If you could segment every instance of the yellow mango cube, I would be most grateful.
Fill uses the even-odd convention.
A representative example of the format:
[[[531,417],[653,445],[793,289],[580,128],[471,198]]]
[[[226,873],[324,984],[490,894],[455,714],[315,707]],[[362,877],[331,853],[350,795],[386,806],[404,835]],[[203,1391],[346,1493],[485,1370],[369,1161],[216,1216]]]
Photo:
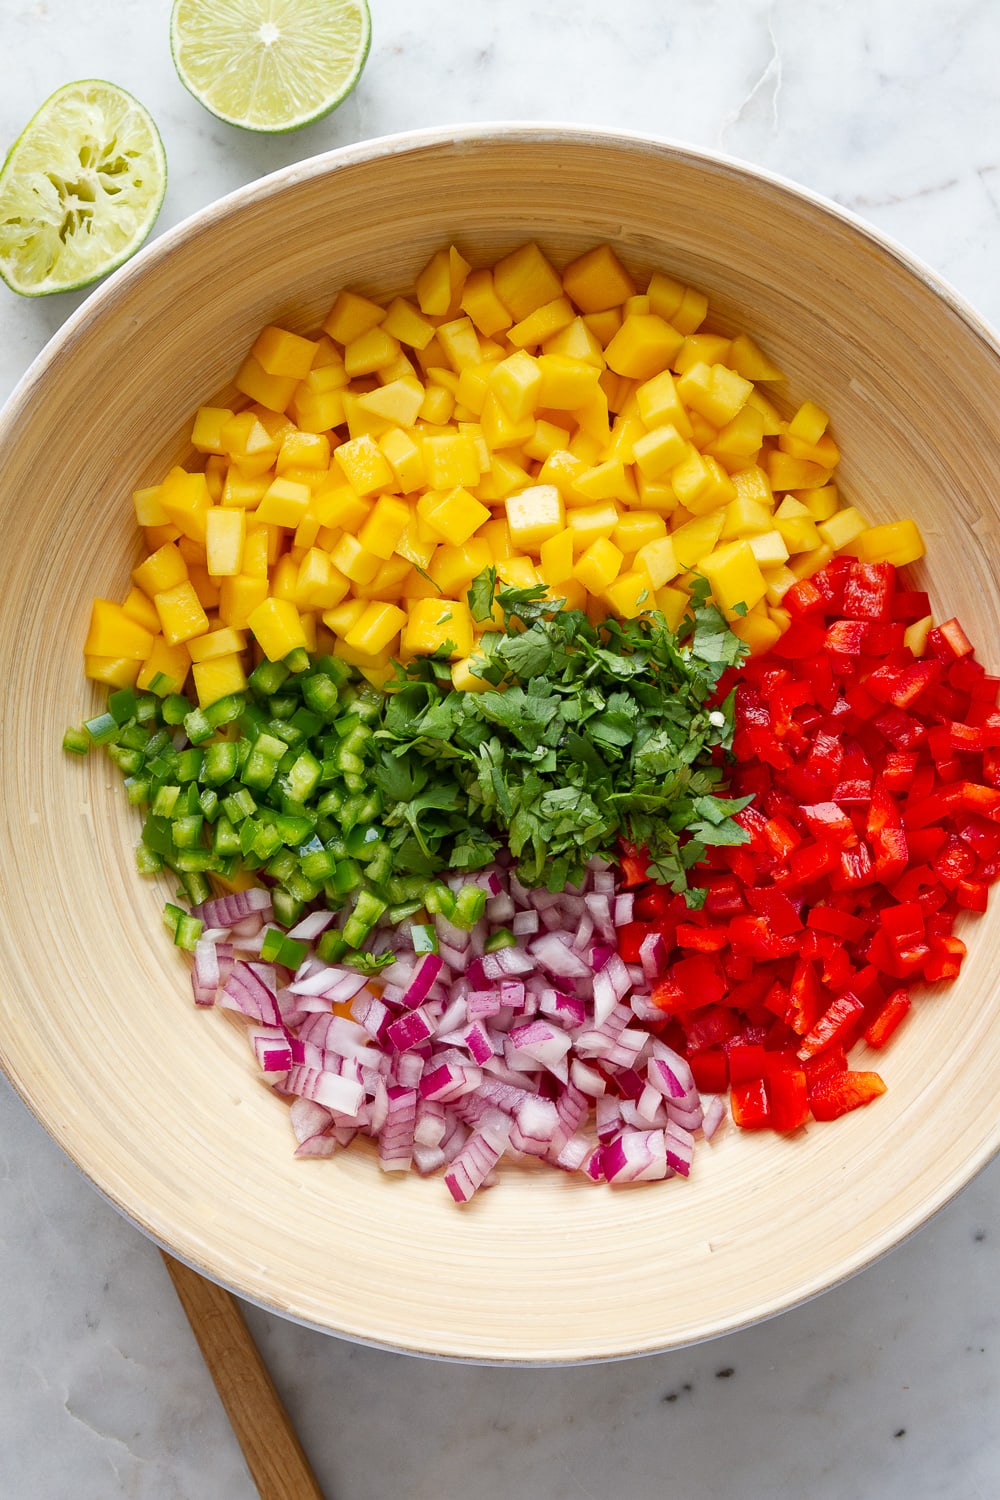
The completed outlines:
[[[158,685],[158,691],[180,693],[183,689],[191,664],[188,642],[169,646],[161,635],[155,635],[151,650],[141,666],[134,684],[142,690],[147,690],[158,677],[165,679],[169,687],[162,682]]]
[[[605,596],[614,613],[625,619],[635,618],[655,608],[654,589],[648,572],[644,569],[636,569],[621,573],[605,591]]]
[[[349,290],[342,290],[338,295],[322,326],[325,333],[338,343],[345,346],[382,322],[386,316],[386,309],[378,303]]]
[[[539,572],[544,582],[551,586],[561,585],[573,576],[574,564],[574,532],[567,527],[544,540],[539,547]]]
[[[257,521],[293,529],[297,527],[309,508],[312,497],[310,486],[283,477],[276,477],[269,485],[256,510]]]
[[[377,655],[391,647],[408,618],[407,612],[391,602],[372,600],[365,608],[356,621],[344,635],[346,645],[369,655]]]
[[[122,606],[112,601],[96,598],[92,602],[89,628],[84,645],[85,656],[144,661],[152,649],[154,638],[153,632],[126,613]]]
[[[135,686],[141,671],[141,664],[138,660],[126,658],[113,658],[91,655],[84,655],[84,676],[90,680],[97,681],[115,689]]]
[[[410,520],[411,510],[407,502],[392,495],[383,495],[378,499],[358,532],[358,539],[363,547],[384,561],[391,557]]]
[[[268,660],[282,660],[294,650],[306,647],[307,642],[299,611],[291,601],[269,597],[250,612],[248,626]]]
[[[646,542],[634,552],[634,569],[646,574],[655,590],[660,590],[681,571],[681,567],[676,555],[673,538],[666,534]]]
[[[809,551],[821,545],[823,539],[807,508],[789,494],[781,502],[774,513],[774,524],[781,534],[791,554]]]
[[[597,464],[592,465],[581,474],[576,482],[577,493],[588,501],[615,499],[632,504],[638,497],[631,473],[622,458],[615,456]]]
[[[404,494],[408,494],[423,486],[426,481],[426,475],[422,447],[409,432],[397,427],[378,438],[379,449],[389,464],[394,478],[394,487]]]
[[[689,611],[691,602],[690,595],[685,589],[668,585],[656,591],[655,596],[656,609],[663,617],[668,628],[676,632]]]
[[[452,686],[456,691],[477,692],[490,690],[492,686],[488,681],[476,675],[473,669],[476,664],[482,662],[482,657],[472,654],[460,658],[453,663],[451,671]]]
[[[671,364],[678,377],[690,372],[697,365],[727,364],[731,352],[731,341],[723,335],[706,333],[696,333],[686,337],[680,350]]]
[[[426,316],[450,317],[459,304],[470,269],[469,265],[453,245],[436,252],[417,277],[415,287],[419,308]]]
[[[751,655],[759,655],[769,650],[780,638],[783,632],[782,626],[767,615],[753,611],[742,618],[737,617],[730,622],[730,627],[735,635],[748,646]]]
[[[289,552],[282,555],[273,568],[266,593],[275,598],[288,600],[297,604],[298,596],[298,576],[302,560]]]
[[[675,556],[682,570],[696,567],[700,560],[715,548],[721,532],[724,516],[721,509],[693,518],[684,522],[670,533]]]
[[[374,507],[371,500],[360,495],[349,483],[337,483],[335,478],[330,487],[322,489],[313,496],[309,508],[319,521],[321,527],[354,532],[358,531]]]
[[[688,456],[689,446],[687,441],[674,425],[666,422],[634,438],[632,445],[634,460],[646,478],[654,481],[668,476]]]
[[[667,531],[665,518],[654,511],[631,509],[622,516],[612,536],[614,542],[627,557],[637,552],[649,542],[665,537]]]
[[[428,571],[429,576],[444,597],[461,597],[468,588],[474,578],[494,561],[493,554],[487,541],[478,533],[461,545],[444,544],[437,546]]]
[[[767,531],[753,534],[745,537],[750,546],[759,567],[766,571],[783,565],[788,559],[790,554],[782,533],[775,528]]]
[[[160,485],[155,485],[133,491],[132,499],[137,524],[144,528],[159,527],[170,524],[169,518],[163,509],[159,499]]]
[[[401,599],[411,577],[416,576],[413,566],[397,554],[383,562],[370,582],[366,584],[355,583],[350,587],[355,598],[394,601]]]
[[[829,480],[829,468],[808,460],[795,458],[775,448],[764,455],[763,466],[774,491],[785,491],[818,488],[826,485]]]
[[[247,687],[247,681],[241,656],[230,654],[195,663],[192,668],[192,675],[199,705],[204,708],[221,699],[245,691]]]
[[[358,538],[352,535],[345,533],[331,550],[330,557],[335,568],[346,578],[352,582],[367,583],[373,579],[382,561],[378,556],[364,547]]]
[[[674,428],[685,438],[691,438],[691,428],[686,409],[678,393],[676,382],[672,373],[665,369],[635,387],[635,399],[637,412],[644,426],[650,431],[661,426],[668,425]]]
[[[460,300],[461,310],[470,317],[478,332],[485,338],[493,338],[511,326],[513,318],[496,293],[492,273],[489,269],[479,269],[470,272],[465,281]]]
[[[533,348],[539,346],[573,322],[576,315],[573,305],[566,296],[561,296],[535,309],[526,317],[509,328],[506,335],[509,342],[517,348]]]
[[[787,565],[798,579],[810,578],[830,561],[834,555],[832,549],[824,543],[817,547],[791,558]]]
[[[742,495],[737,491],[736,497],[726,505],[723,525],[719,540],[726,541],[764,533],[774,528],[773,511],[771,507],[749,496]]]
[[[373,374],[394,360],[401,351],[399,343],[380,325],[370,329],[349,342],[344,349],[344,368],[350,378]]]
[[[778,366],[765,354],[751,337],[744,333],[739,333],[732,339],[730,351],[730,361],[732,368],[745,378],[752,382],[763,381],[767,382],[784,380],[785,376]]]
[[[736,497],[742,501],[756,501],[773,511],[775,498],[765,471],[757,465],[752,465],[731,474],[730,478]]]
[[[189,580],[156,594],[153,601],[160,619],[164,639],[168,645],[175,645],[207,632],[209,628],[209,622],[204,608],[193,583]]]
[[[348,598],[338,605],[322,612],[322,620],[329,630],[342,639],[362,615],[367,605],[367,601],[357,598]]]
[[[503,584],[519,589],[537,587],[542,581],[534,562],[530,557],[514,553],[508,559],[497,559],[495,564],[498,577]]]
[[[579,554],[600,538],[611,538],[622,518],[622,508],[613,501],[609,500],[595,504],[573,507],[567,512],[566,524],[574,539],[575,549]]]
[[[252,353],[246,356],[235,377],[234,384],[238,390],[263,407],[274,412],[283,413],[287,409],[298,383],[298,377],[268,374]]]
[[[418,350],[424,349],[435,335],[435,325],[425,317],[419,309],[406,299],[398,297],[389,302],[382,324],[386,332],[393,336],[399,343]]]
[[[850,506],[837,511],[828,520],[818,523],[817,528],[821,541],[835,551],[839,551],[854,542],[867,528],[868,524],[856,507]]]
[[[815,490],[805,491],[796,496],[806,507],[809,513],[817,523],[828,520],[840,509],[840,501],[837,486],[832,483]]]
[[[246,512],[241,509],[214,507],[207,513],[205,555],[207,571],[213,578],[234,575],[242,571],[242,562],[246,531]]]
[[[608,365],[615,373],[642,381],[647,381],[671,364],[684,342],[683,336],[671,325],[654,313],[627,313],[620,328],[605,349],[605,357]]]
[[[417,502],[417,516],[440,540],[457,545],[464,544],[490,517],[490,511],[463,486],[459,485],[445,492],[430,490],[424,493]]]
[[[493,268],[493,279],[495,292],[516,323],[525,318],[537,308],[558,298],[562,292],[562,283],[557,273],[537,244],[530,242],[497,261]]]
[[[636,288],[631,277],[610,245],[602,244],[583,253],[565,267],[562,276],[562,287],[582,313],[598,313],[616,307],[635,294]]]
[[[123,612],[156,635],[159,631],[159,618],[151,597],[144,592],[137,586],[133,586],[122,603]]]
[[[220,625],[207,633],[173,649],[187,653],[191,661],[207,661],[223,656],[237,654],[245,650],[247,645],[246,633],[229,626]]]
[[[473,487],[478,483],[481,472],[476,446],[471,438],[458,432],[439,435],[430,435],[423,438],[422,445],[427,484],[433,489],[452,489],[459,486]]]
[[[223,578],[220,582],[218,613],[220,619],[224,624],[240,630],[246,629],[250,613],[268,597],[268,580],[241,574],[231,578]]]
[[[538,403],[542,382],[542,373],[536,358],[523,349],[519,349],[494,366],[489,376],[489,386],[514,422],[520,422],[532,416]]]
[[[204,473],[190,473],[179,467],[175,467],[168,472],[160,487],[159,501],[170,522],[177,526],[182,534],[204,545],[205,535],[205,518],[212,503]]]
[[[460,373],[465,367],[480,363],[483,358],[476,329],[470,318],[464,315],[440,324],[436,330],[436,336],[443,350],[449,366],[455,373]]]
[[[709,364],[698,362],[678,378],[677,386],[678,394],[688,408],[696,412],[717,428],[722,428],[734,419],[743,407],[752,390],[752,383],[722,363]]]
[[[661,272],[654,272],[647,286],[647,293],[652,311],[664,318],[685,335],[694,333],[704,320],[708,310],[708,299],[704,294]]]
[[[266,492],[272,476],[272,470],[259,474],[246,474],[236,465],[231,463],[228,468],[219,503],[225,507],[235,507],[250,511],[255,510]]]
[[[916,659],[924,656],[926,652],[928,635],[934,624],[934,617],[930,614],[908,625],[904,633],[904,643]]]
[[[317,348],[317,343],[276,325],[268,325],[261,331],[252,347],[252,354],[267,375],[292,377],[297,380],[303,379],[309,374]]]
[[[543,543],[564,529],[566,523],[563,496],[555,485],[532,485],[519,493],[507,497],[504,503],[511,540],[514,546],[526,552],[537,553]]]
[[[364,435],[344,441],[334,451],[333,456],[338,467],[348,482],[359,496],[368,496],[380,490],[391,489],[393,481],[393,473],[388,461],[374,439],[369,435]]]
[[[550,354],[559,354],[591,364],[603,373],[606,367],[602,344],[582,317],[576,316],[570,323],[547,338],[542,345],[542,352]]]
[[[461,600],[436,597],[411,601],[406,621],[402,629],[401,650],[408,655],[432,654],[445,646],[449,646],[449,658],[453,661],[469,655],[473,645],[473,621],[468,605]]]
[[[566,355],[543,353],[536,358],[541,377],[537,405],[548,409],[572,411],[582,406],[591,399],[598,388],[601,371],[592,364]]]
[[[149,555],[132,572],[132,578],[137,587],[151,600],[157,593],[165,591],[187,580],[189,575],[188,566],[180,549],[174,541],[164,544]]]
[[[331,448],[329,438],[325,433],[315,433],[296,430],[284,435],[281,441],[276,460],[276,474],[281,477],[293,470],[328,471],[331,459]]]
[[[196,413],[191,435],[192,446],[200,452],[211,454],[223,454],[226,450],[222,442],[222,431],[235,414],[230,409],[210,406],[201,406]]]
[[[764,432],[764,417],[758,410],[750,405],[748,400],[729,422],[720,427],[707,449],[711,455],[735,467],[744,467],[744,461],[757,458],[763,442]]]
[[[308,547],[298,565],[291,597],[300,612],[319,611],[333,607],[341,602],[351,589],[350,581],[334,565],[329,554],[317,547]]]
[[[591,543],[575,563],[574,576],[592,595],[601,595],[608,589],[620,572],[623,561],[623,553],[605,536],[601,536]]]
[[[918,525],[911,519],[907,518],[885,524],[868,527],[854,538],[854,551],[859,560],[866,563],[889,562],[898,567],[905,566],[918,560],[925,555],[925,546]]]
[[[724,543],[699,560],[698,569],[708,579],[715,601],[728,618],[734,617],[737,607],[744,606],[747,611],[765,597],[766,584],[749,542],[742,540]]]

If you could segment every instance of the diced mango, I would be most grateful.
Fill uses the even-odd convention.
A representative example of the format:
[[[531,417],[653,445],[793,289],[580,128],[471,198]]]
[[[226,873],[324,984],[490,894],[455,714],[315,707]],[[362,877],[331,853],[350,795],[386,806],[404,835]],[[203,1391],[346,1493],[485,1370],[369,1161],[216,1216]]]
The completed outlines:
[[[418,350],[424,349],[434,336],[435,326],[418,308],[404,298],[397,297],[388,305],[382,324],[386,332],[393,336],[399,343]]]
[[[916,522],[911,519],[904,519],[867,528],[853,537],[853,550],[860,561],[867,563],[888,562],[900,567],[913,563],[925,555],[925,546],[922,536]]]
[[[683,344],[683,336],[655,313],[629,313],[624,319],[621,327],[604,350],[608,366],[618,374],[642,381],[648,381],[669,365]]]
[[[222,698],[246,691],[247,681],[242,660],[239,654],[229,654],[194,663],[192,667],[192,675],[199,705],[204,708]]]
[[[322,326],[325,333],[342,345],[347,344],[383,322],[387,311],[379,303],[348,290],[343,290],[338,295]]]
[[[245,629],[252,611],[268,597],[268,580],[241,574],[231,578],[223,578],[220,583],[220,593],[218,609],[219,618],[225,624],[235,629]]]
[[[782,381],[786,378],[779,367],[771,361],[752,338],[744,333],[739,333],[732,340],[730,350],[730,360],[732,367],[741,375],[752,382],[763,381]]]
[[[154,601],[161,623],[163,637],[168,645],[175,645],[207,632],[209,625],[207,615],[192,581],[189,579],[154,596]]]
[[[266,599],[251,611],[247,623],[259,646],[269,660],[282,660],[293,651],[306,646],[306,639],[298,609],[291,601],[272,598]]]
[[[298,383],[298,377],[268,374],[252,353],[246,356],[237,373],[234,382],[236,388],[255,402],[270,410],[283,413],[288,407]]]
[[[620,572],[624,555],[606,536],[600,536],[589,545],[576,562],[573,576],[593,595],[601,595],[606,591]]]
[[[699,561],[698,569],[709,581],[715,601],[728,617],[732,617],[741,605],[748,611],[764,597],[766,586],[759,566],[749,543],[743,539],[722,544]]]
[[[182,534],[204,545],[205,537],[205,518],[212,504],[204,474],[199,472],[190,473],[179,467],[173,467],[166,476],[160,487],[159,501],[170,522],[176,525]]]
[[[460,600],[438,597],[413,600],[410,605],[406,622],[402,629],[401,650],[408,655],[431,654],[446,646],[450,647],[449,656],[452,661],[470,655],[473,643],[473,623],[468,604]]]
[[[511,326],[513,317],[496,294],[492,271],[487,268],[470,271],[465,281],[460,300],[460,309],[470,317],[478,332],[485,338],[493,338]]]
[[[407,502],[391,495],[383,495],[378,499],[358,532],[358,540],[369,552],[385,561],[391,557],[410,520],[411,510]]]
[[[417,502],[417,515],[431,530],[438,539],[458,545],[467,541],[490,517],[490,511],[465,488],[460,485],[446,492],[427,490]]]
[[[522,421],[533,414],[538,401],[542,383],[542,372],[536,358],[523,349],[519,349],[493,367],[489,377],[489,386],[514,422]]]
[[[615,614],[627,619],[636,617],[652,608],[654,591],[652,582],[646,569],[636,569],[621,573],[606,589],[605,596]]]
[[[206,541],[205,554],[207,571],[212,577],[236,575],[241,571],[246,531],[246,512],[240,509],[214,507],[208,513],[206,519]]]
[[[530,241],[501,259],[493,266],[493,279],[495,292],[516,323],[525,318],[537,308],[558,298],[562,292],[562,281],[553,267],[536,243]]]
[[[152,632],[125,612],[121,604],[95,597],[92,604],[90,623],[83,650],[85,655],[109,658],[144,661],[152,648],[154,637]]]
[[[665,535],[647,542],[636,551],[634,558],[635,569],[646,572],[654,589],[659,590],[680,572],[681,566],[676,555],[674,540],[671,536]]]
[[[334,566],[346,578],[352,582],[367,583],[373,579],[382,561],[380,557],[363,546],[359,539],[346,532],[331,550],[330,557]]]
[[[562,283],[565,291],[582,313],[598,313],[618,306],[634,294],[636,289],[633,280],[610,245],[604,244],[588,250],[568,264],[563,270]]]
[[[304,379],[309,373],[318,347],[315,341],[304,338],[276,325],[268,325],[261,331],[252,347],[252,354],[268,376],[292,377],[297,380]]]
[[[388,461],[374,439],[369,434],[342,442],[334,451],[334,460],[348,482],[360,497],[393,487],[393,473]]]
[[[448,317],[459,304],[470,269],[469,265],[453,245],[436,252],[416,278],[416,288],[417,299],[421,312],[428,316]]]
[[[178,693],[182,692],[191,664],[188,642],[169,646],[162,635],[155,635],[151,650],[141,666],[134,685],[143,690],[149,689],[154,680],[163,679],[171,686],[162,690]]]
[[[635,439],[632,445],[634,460],[645,477],[654,481],[668,476],[686,458],[688,451],[688,442],[672,424],[666,423],[657,426]]]
[[[345,644],[370,655],[377,655],[392,645],[408,618],[407,612],[391,602],[372,600],[344,636]]]
[[[152,552],[131,573],[135,584],[150,598],[187,580],[188,576],[188,567],[183,555],[175,542],[168,542]]]
[[[563,530],[566,524],[565,505],[557,486],[545,484],[532,486],[505,499],[505,507],[510,535],[514,546],[531,553],[537,553],[543,543]]]

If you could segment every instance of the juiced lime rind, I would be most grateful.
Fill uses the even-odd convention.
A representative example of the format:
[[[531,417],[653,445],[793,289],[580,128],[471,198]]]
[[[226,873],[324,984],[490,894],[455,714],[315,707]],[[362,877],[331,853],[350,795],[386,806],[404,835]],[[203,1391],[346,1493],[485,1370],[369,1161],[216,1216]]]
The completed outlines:
[[[0,277],[18,294],[31,297],[81,289],[122,265],[144,243],[161,209],[167,181],[166,156],[158,130],[147,110],[128,92],[103,80],[87,79],[66,84],[45,101],[12,145],[0,173]]]
[[[223,122],[248,131],[267,134],[290,133],[323,118],[346,99],[361,76],[371,45],[371,20],[367,0],[174,0],[171,17],[171,49],[175,68],[182,83],[203,106]],[[275,28],[281,39],[281,47],[262,38],[265,28]]]

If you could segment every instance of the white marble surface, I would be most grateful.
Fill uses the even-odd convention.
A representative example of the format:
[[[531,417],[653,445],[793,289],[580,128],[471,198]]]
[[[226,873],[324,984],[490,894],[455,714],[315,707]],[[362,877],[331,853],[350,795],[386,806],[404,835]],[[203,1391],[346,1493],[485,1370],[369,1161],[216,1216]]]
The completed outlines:
[[[230,189],[290,161],[348,142],[422,125],[489,119],[561,120],[644,130],[741,156],[835,198],[920,254],[995,324],[1000,324],[1000,6],[988,0],[624,0],[525,1],[373,0],[375,42],[357,93],[330,119],[288,139],[256,140],[214,122],[176,82],[167,46],[167,0],[0,0],[0,147],[4,148],[50,91],[74,77],[107,76],[136,92],[159,120],[171,166],[160,231]],[[556,1370],[482,1369],[424,1362],[340,1343],[250,1308],[247,1315],[330,1499],[597,1500],[625,1493],[637,1500],[799,1500],[991,1500],[1000,1494],[999,1163],[995,1163],[931,1224],[878,1265],[809,1305],[706,1346],[617,1366]],[[250,1500],[252,1484],[154,1247],[92,1192],[4,1084],[0,1085],[0,1495],[6,1500]],[[21,302],[0,285],[0,397],[4,397],[80,297]]]

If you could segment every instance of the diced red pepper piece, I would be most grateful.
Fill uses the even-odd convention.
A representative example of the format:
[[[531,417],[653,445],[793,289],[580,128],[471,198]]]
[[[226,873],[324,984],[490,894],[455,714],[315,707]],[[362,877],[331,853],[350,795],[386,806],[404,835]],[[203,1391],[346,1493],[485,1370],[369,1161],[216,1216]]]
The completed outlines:
[[[867,620],[843,619],[833,621],[826,629],[820,643],[829,653],[840,656],[859,657],[866,651],[869,628]]]
[[[795,966],[789,986],[789,1001],[788,1012],[785,1018],[796,1033],[801,1036],[809,1032],[821,1012],[823,1003],[822,992],[814,964],[800,959]]]
[[[864,1031],[864,1040],[871,1046],[879,1049],[884,1047],[911,1009],[911,1000],[908,991],[900,987],[890,995]]]
[[[928,648],[943,661],[950,662],[973,653],[974,649],[958,620],[954,617],[938,626],[934,627],[929,631],[927,641]]]
[[[706,954],[696,953],[680,959],[671,966],[670,974],[683,993],[688,1009],[694,1009],[717,1002],[726,994],[727,986],[725,974],[716,957]]]
[[[815,1119],[822,1121],[836,1119],[844,1114],[866,1105],[885,1092],[886,1086],[880,1075],[873,1071],[848,1071],[826,1075],[811,1081],[808,1094],[810,1109]]]
[[[931,613],[929,597],[927,591],[896,589],[892,604],[892,616],[895,621],[912,622],[925,618]]]
[[[809,580],[800,580],[787,589],[782,598],[782,607],[788,611],[794,619],[813,614],[825,612],[825,602],[823,596],[814,583]]]
[[[809,659],[822,650],[826,642],[827,630],[820,617],[794,620],[771,649],[769,654],[784,660],[798,660]]]
[[[892,606],[895,578],[895,567],[890,563],[870,563],[852,562],[848,572],[843,595],[843,612],[849,619],[862,620],[889,621],[892,617]]]
[[[767,1127],[770,1123],[770,1110],[764,1080],[760,1078],[732,1085],[730,1091],[730,1111],[735,1124],[743,1129],[759,1129]]]
[[[854,995],[848,992],[835,998],[809,1032],[803,1038],[797,1054],[801,1060],[814,1056],[836,1043],[848,1048],[855,1040],[865,1013],[865,1005]]]
[[[726,1053],[721,1047],[704,1049],[691,1055],[689,1061],[695,1085],[700,1093],[724,1093],[729,1085],[728,1059]]]
[[[717,953],[727,946],[730,940],[728,924],[701,925],[690,922],[680,922],[676,928],[675,941],[677,946],[683,949],[703,953]]]
[[[719,1005],[710,1005],[686,1020],[684,1027],[686,1055],[691,1058],[703,1051],[720,1047],[739,1033],[739,1022],[732,1010]]]
[[[923,967],[924,978],[931,982],[951,980],[958,976],[966,951],[966,946],[963,940],[955,936],[933,936],[929,942],[930,953]]]
[[[648,855],[645,850],[641,850],[623,842],[619,866],[624,887],[629,888],[644,883],[649,879],[648,868]]]
[[[801,1068],[787,1068],[780,1072],[769,1076],[764,1085],[768,1099],[771,1127],[777,1131],[788,1132],[801,1128],[808,1120],[810,1112],[806,1074]]]
[[[986,882],[982,880],[964,879],[957,883],[954,893],[957,904],[963,909],[979,912],[985,912],[988,907],[988,888]]]
[[[830,933],[848,943],[858,943],[867,931],[867,923],[857,916],[836,906],[821,903],[812,906],[807,917],[807,926],[821,931]]]
[[[771,931],[778,939],[802,932],[803,924],[797,907],[784,892],[773,887],[750,887],[746,893],[747,904],[756,912],[766,918]]]

